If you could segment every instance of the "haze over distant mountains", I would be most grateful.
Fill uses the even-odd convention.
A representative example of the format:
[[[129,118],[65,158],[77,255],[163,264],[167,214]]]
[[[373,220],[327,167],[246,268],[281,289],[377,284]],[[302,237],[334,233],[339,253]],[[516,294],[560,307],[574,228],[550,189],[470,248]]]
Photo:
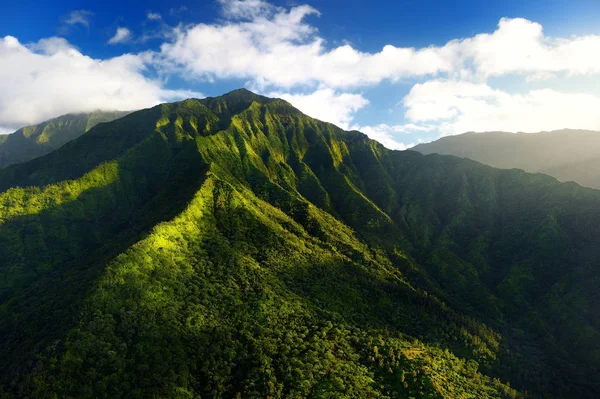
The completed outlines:
[[[0,398],[198,398],[202,397],[499,398],[597,398],[600,394],[600,324],[598,284],[600,277],[600,191],[560,182],[545,175],[497,169],[470,160],[406,151],[390,151],[358,131],[346,131],[304,115],[284,100],[262,97],[243,89],[219,97],[187,100],[144,109],[96,127],[45,156],[0,171]]]
[[[14,164],[24,162],[49,153],[65,144],[65,143],[82,135],[97,124],[114,120],[130,113],[121,111],[96,111],[98,112],[69,114],[52,119],[36,125],[24,127],[9,135],[0,135],[0,168]]]
[[[574,181],[582,185],[595,188],[600,188],[600,132],[593,131],[564,129],[550,132],[530,133],[521,133],[493,132],[475,133],[471,132],[459,135],[445,137],[430,143],[420,144],[410,149],[426,154],[433,154],[452,155],[475,160],[499,168],[519,168],[529,172],[548,174],[562,181]]]

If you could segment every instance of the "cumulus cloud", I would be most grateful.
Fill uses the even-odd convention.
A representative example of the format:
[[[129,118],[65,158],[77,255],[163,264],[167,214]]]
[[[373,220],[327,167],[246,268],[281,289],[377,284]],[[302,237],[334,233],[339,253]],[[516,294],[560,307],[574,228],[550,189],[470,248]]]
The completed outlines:
[[[600,36],[594,35],[566,38],[554,38],[544,35],[542,25],[522,18],[501,18],[496,31],[491,34],[480,34],[468,39],[448,43],[446,47],[455,49],[458,61],[462,64],[472,61],[477,72],[485,76],[500,76],[508,74],[516,74],[546,76],[555,72],[562,72],[572,75],[587,75],[600,73]]]
[[[407,76],[422,76],[450,70],[451,65],[448,53],[436,48],[415,49],[386,46],[378,53],[364,53],[346,45],[327,50],[325,40],[318,36],[316,28],[304,21],[309,16],[320,15],[314,8],[304,5],[287,9],[272,6],[262,1],[254,0],[239,1],[223,0],[224,15],[230,19],[214,24],[200,24],[180,28],[176,31],[175,40],[162,45],[157,61],[169,66],[173,72],[183,72],[197,78],[208,80],[234,78],[247,78],[262,86],[291,87],[318,84],[333,88],[353,87],[377,83],[386,78],[394,80]]]
[[[35,43],[32,43],[28,45],[29,50],[43,54],[49,55],[70,50],[73,46],[65,39],[60,37],[52,37],[48,38],[44,38]],[[5,44],[8,43],[13,40],[10,36],[5,36]]]
[[[323,121],[332,123],[344,129],[348,129],[353,118],[354,113],[368,104],[368,100],[359,94],[341,93],[334,91],[333,89],[325,88],[306,94],[293,94],[277,92],[272,92],[267,95],[274,97],[281,98],[289,102],[304,113],[310,116]]]
[[[432,46],[421,48],[403,48],[388,44],[378,52],[362,52],[348,44],[330,48],[314,26],[306,21],[307,17],[320,15],[317,10],[306,5],[289,8],[276,7],[262,0],[219,0],[225,20],[212,24],[199,24],[179,28],[174,41],[162,45],[160,59],[171,66],[201,79],[248,78],[259,84],[290,88],[295,86],[320,85],[333,88],[350,88],[377,84],[385,80],[394,81],[405,78],[424,77],[436,77],[481,79],[509,74],[521,74],[533,80],[548,79],[558,72],[573,75],[600,74],[600,36],[591,36],[564,38],[552,38],[545,35],[540,24],[521,18],[502,18],[493,33],[479,34],[469,38],[451,40],[443,46]]]
[[[362,95],[354,93],[357,88],[408,79],[418,79],[426,82],[415,85],[403,102],[407,124],[392,126],[381,124],[358,127],[391,148],[401,149],[407,146],[396,141],[400,134],[441,132],[451,134],[472,130],[534,131],[567,127],[598,128],[592,108],[598,102],[595,96],[551,90],[527,91],[521,94],[509,94],[491,87],[487,82],[490,77],[513,75],[522,77],[524,82],[547,82],[567,76],[600,74],[600,36],[557,38],[547,36],[539,23],[520,18],[502,18],[493,32],[452,40],[443,45],[419,48],[399,47],[389,44],[376,52],[364,52],[349,44],[330,46],[310,21],[321,14],[307,4],[288,8],[274,6],[264,0],[219,0],[223,19],[211,24],[182,25],[175,29],[172,39],[162,45],[160,51],[151,57],[162,70],[209,82],[222,79],[247,79],[250,85],[264,92],[279,94],[308,114],[347,128],[353,125],[354,113],[368,103]]]
[[[118,27],[116,32],[108,41],[109,44],[113,44],[122,43],[126,42],[130,40],[132,36],[131,32],[128,28],[124,27]]]
[[[498,89],[494,89],[485,83],[462,82],[443,80],[435,80],[415,85],[404,99],[407,119],[415,123],[436,123],[441,135],[457,134],[469,131],[535,132],[565,128],[600,130],[600,97],[589,94],[564,92],[548,89],[529,90],[524,93],[512,94]]]
[[[5,130],[15,130],[23,125],[35,123],[69,112],[81,112],[101,109],[122,110],[129,110],[152,106],[161,102],[170,101],[186,97],[201,97],[201,94],[190,91],[166,90],[161,82],[144,76],[146,66],[142,57],[128,54],[113,58],[101,60],[84,55],[62,38],[51,38],[42,40],[29,46],[23,45],[15,37],[7,36],[0,39],[0,125]]]
[[[596,117],[600,98],[593,95],[550,89],[553,81],[574,76],[596,77],[600,72],[600,35],[549,37],[539,23],[520,18],[502,18],[492,32],[452,40],[442,45],[417,48],[386,45],[377,51],[366,52],[350,44],[332,45],[322,37],[313,22],[321,13],[309,5],[279,7],[262,0],[216,0],[221,8],[220,18],[213,23],[183,24],[173,27],[161,22],[159,31],[141,33],[134,39],[127,28],[119,28],[110,43],[129,41],[141,42],[159,37],[163,42],[159,50],[98,60],[85,56],[64,39],[50,38],[25,46],[9,35],[0,41],[0,123],[5,125],[90,107],[137,108],[186,94],[165,90],[160,81],[148,78],[148,70],[158,71],[164,81],[172,75],[186,78],[195,83],[229,79],[242,79],[259,91],[284,98],[308,114],[343,127],[358,127],[391,148],[405,148],[397,139],[408,134],[433,133],[452,134],[472,130],[538,131],[565,127],[600,129]],[[407,81],[418,81],[402,101],[407,123],[400,125],[373,124],[361,127],[354,123],[353,116],[369,102],[358,90],[388,82]],[[491,86],[492,77],[510,76],[521,79],[524,88],[521,93],[509,93]],[[64,18],[65,25],[89,27],[90,11],[78,10]],[[148,12],[147,20],[161,20],[160,14]],[[184,7],[169,10],[169,14],[176,15],[188,10]],[[537,88],[545,85],[550,88],[533,90],[526,88],[532,81]],[[59,99],[49,103],[46,98]]]

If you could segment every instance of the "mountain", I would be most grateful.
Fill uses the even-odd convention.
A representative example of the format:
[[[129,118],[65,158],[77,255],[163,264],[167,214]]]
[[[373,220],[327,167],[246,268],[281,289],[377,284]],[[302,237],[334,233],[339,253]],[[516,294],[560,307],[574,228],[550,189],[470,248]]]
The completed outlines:
[[[48,155],[0,171],[0,398],[146,398],[252,397],[461,398],[600,398],[600,295],[597,288],[600,274],[600,192],[571,183],[563,184],[548,176],[494,168],[456,157],[391,151],[356,130],[348,132],[304,115],[285,101],[238,90],[220,97],[158,105],[97,126]]]
[[[19,163],[25,162],[37,157],[50,153],[63,145],[67,142],[80,136],[99,123],[109,122],[128,114],[129,112],[114,111],[110,112],[100,111],[91,113],[69,114],[36,125],[24,127],[9,135],[0,135],[0,168]]]
[[[519,168],[532,173],[543,173],[548,174],[562,181],[574,181],[582,185],[594,188],[600,188],[600,132],[581,130],[565,130],[535,133],[519,133],[515,134],[503,132],[467,133],[460,135],[445,137],[433,142],[417,145],[411,149],[424,154],[436,153],[468,158],[499,168]]]

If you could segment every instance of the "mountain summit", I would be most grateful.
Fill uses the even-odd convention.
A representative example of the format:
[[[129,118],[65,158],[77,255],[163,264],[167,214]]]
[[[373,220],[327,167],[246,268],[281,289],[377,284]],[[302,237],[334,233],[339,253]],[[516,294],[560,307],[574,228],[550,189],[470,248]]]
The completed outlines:
[[[600,132],[583,130],[564,129],[550,132],[528,133],[488,132],[480,133],[470,133],[442,138],[434,142],[416,145],[412,150],[427,154],[435,153],[469,158],[499,168],[519,168],[531,173],[544,173],[552,176],[562,181],[574,181],[585,186],[600,189]]]
[[[600,396],[599,308],[600,192],[517,170],[500,170],[455,157],[391,151],[359,132],[348,132],[304,115],[285,101],[238,90],[223,96],[158,105],[97,126],[48,155],[0,170],[0,366],[0,398],[283,397],[428,397],[432,398],[593,397]]]

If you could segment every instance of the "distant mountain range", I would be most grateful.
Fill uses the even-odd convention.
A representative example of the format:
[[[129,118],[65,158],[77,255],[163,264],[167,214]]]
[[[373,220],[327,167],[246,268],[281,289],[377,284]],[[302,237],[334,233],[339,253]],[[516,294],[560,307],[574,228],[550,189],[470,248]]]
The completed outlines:
[[[582,185],[600,189],[600,132],[581,130],[565,130],[535,133],[514,133],[499,132],[471,133],[445,137],[433,142],[415,146],[411,149],[424,154],[434,154],[451,155],[475,160],[499,168],[519,168],[529,172],[548,174],[562,181],[574,181]]]
[[[112,121],[130,113],[128,112],[113,111],[109,112],[99,111],[91,113],[68,114],[36,125],[24,127],[11,134],[5,135],[0,135],[0,168],[18,163],[22,163],[49,153],[83,134],[93,127],[100,123]]]
[[[0,399],[13,398],[592,398],[600,398],[600,191],[519,170],[496,169],[468,159],[389,150],[358,131],[347,131],[304,115],[287,102],[237,90],[222,96],[157,105],[99,125],[44,156],[0,170]]]

